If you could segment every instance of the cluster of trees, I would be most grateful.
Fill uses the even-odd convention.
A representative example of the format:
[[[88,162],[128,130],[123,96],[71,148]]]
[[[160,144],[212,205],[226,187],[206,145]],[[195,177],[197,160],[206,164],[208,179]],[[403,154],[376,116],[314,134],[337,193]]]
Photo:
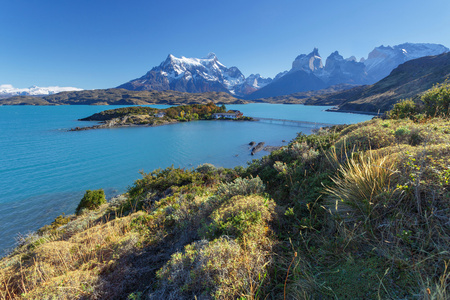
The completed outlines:
[[[167,117],[174,119],[189,121],[194,120],[203,120],[212,118],[212,114],[217,113],[221,113],[226,112],[226,105],[218,106],[212,102],[207,103],[209,104],[197,104],[178,106],[171,107],[164,110]]]

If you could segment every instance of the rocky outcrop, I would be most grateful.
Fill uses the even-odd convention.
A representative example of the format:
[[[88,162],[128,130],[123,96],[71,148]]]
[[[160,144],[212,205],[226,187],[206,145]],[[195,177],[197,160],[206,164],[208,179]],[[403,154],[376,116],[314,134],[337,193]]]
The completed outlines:
[[[263,150],[265,143],[266,142],[262,142],[258,143],[255,147],[252,148],[251,155],[255,155],[258,152],[262,150]]]

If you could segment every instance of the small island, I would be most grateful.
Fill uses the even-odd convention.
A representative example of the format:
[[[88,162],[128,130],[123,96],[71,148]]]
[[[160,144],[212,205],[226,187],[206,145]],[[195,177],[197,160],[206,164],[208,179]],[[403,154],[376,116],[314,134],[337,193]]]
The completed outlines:
[[[149,107],[138,106],[119,108],[100,112],[79,120],[80,121],[98,121],[102,124],[85,127],[75,127],[69,131],[79,131],[95,129],[133,126],[158,126],[182,122],[186,122],[198,120],[241,120],[252,121],[252,118],[244,116],[240,111],[234,110],[227,110],[225,105],[218,106],[212,102],[205,104],[196,104],[176,106],[164,109],[160,109]]]

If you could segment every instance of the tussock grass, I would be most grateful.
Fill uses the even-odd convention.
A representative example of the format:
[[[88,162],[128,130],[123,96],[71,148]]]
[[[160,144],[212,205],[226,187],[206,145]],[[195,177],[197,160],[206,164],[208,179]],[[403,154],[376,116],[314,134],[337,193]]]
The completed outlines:
[[[372,216],[375,209],[381,205],[388,205],[386,203],[394,192],[396,188],[391,186],[391,178],[396,172],[395,165],[395,161],[388,156],[380,156],[373,151],[369,151],[365,153],[358,153],[354,155],[338,168],[339,175],[332,177],[334,185],[325,189],[333,203],[329,205],[330,209],[338,214],[341,218],[355,220],[354,218],[367,222]]]

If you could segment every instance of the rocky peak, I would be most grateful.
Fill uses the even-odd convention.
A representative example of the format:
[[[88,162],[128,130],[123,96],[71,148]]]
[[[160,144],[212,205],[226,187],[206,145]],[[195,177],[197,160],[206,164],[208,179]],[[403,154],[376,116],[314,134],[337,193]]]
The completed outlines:
[[[270,78],[264,78],[259,74],[250,74],[246,79],[246,83],[249,85],[254,87],[258,89],[264,86],[265,86],[271,82],[272,82],[272,79]]]
[[[215,53],[211,52],[207,54],[204,58],[205,59],[213,59],[217,60],[217,57]]]
[[[312,52],[307,55],[303,54],[299,55],[294,61],[292,65],[292,70],[290,71],[304,70],[302,71],[312,72],[319,71],[317,70],[323,69],[322,59],[320,56],[317,48],[315,48]]]
[[[344,61],[343,55],[342,57],[337,50],[336,52],[331,53],[329,57],[326,59],[326,63],[324,69],[326,71],[331,71],[340,66]]]
[[[169,54],[166,59],[162,64],[165,65],[170,64],[177,58],[174,55],[170,54]]]

